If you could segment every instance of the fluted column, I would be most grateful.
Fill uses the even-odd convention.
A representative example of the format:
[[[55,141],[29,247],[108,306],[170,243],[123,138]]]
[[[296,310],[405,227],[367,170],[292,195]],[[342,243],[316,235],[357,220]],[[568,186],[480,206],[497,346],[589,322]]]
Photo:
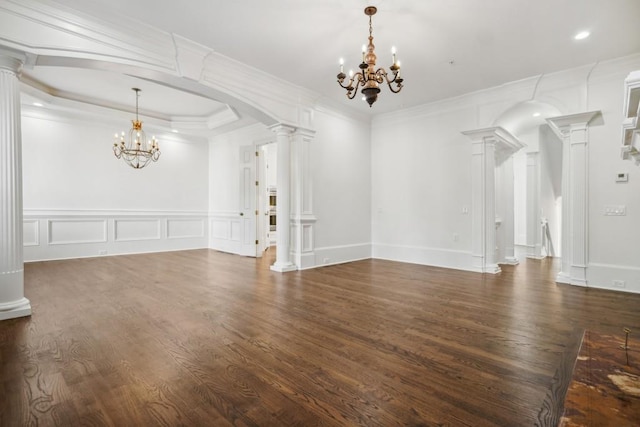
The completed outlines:
[[[8,319],[31,315],[31,308],[29,300],[24,297],[23,223],[22,182],[21,131],[19,81],[17,75],[22,63],[15,58],[0,55],[0,320]]]
[[[546,119],[551,128],[561,140],[563,145],[562,200],[562,257],[561,270],[556,278],[557,282],[583,286],[587,286],[588,250],[588,139],[588,128],[600,114],[600,110]]]
[[[503,243],[502,250],[503,258],[497,261],[500,263],[512,265],[517,265],[519,262],[515,254],[515,242],[514,186],[514,169],[513,156],[509,155],[500,165],[501,177],[502,181],[501,186],[502,191],[501,198],[502,203],[500,215],[502,222],[501,226],[502,230]]]
[[[297,128],[292,136],[292,186],[291,202],[292,224],[291,230],[292,234],[291,244],[292,260],[299,270],[315,266],[314,239],[314,229],[316,218],[313,213],[312,193],[313,189],[310,170],[311,166],[311,143],[315,135],[315,131]]]
[[[525,145],[500,126],[461,132],[472,140],[472,158],[471,162],[472,184],[472,267],[475,271],[495,274],[502,271],[497,263],[496,252],[496,171],[497,159],[505,160]]]
[[[277,195],[276,214],[277,232],[276,261],[270,268],[274,271],[283,272],[292,271],[297,269],[295,265],[291,262],[290,243],[291,227],[291,135],[294,129],[290,127],[282,125],[277,125],[270,128],[276,133],[277,155]]]

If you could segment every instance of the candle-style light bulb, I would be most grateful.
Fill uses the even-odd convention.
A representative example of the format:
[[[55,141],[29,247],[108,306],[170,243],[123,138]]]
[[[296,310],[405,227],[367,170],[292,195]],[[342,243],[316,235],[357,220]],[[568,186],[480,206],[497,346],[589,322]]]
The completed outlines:
[[[362,47],[362,60],[363,64],[365,61],[366,47],[367,46],[363,44]]]
[[[353,70],[349,70],[349,75],[351,79],[354,75],[354,74]]]
[[[392,64],[396,64],[396,48],[394,45],[391,49],[392,55]]]
[[[343,70],[344,60],[345,59],[341,58],[339,60],[340,69],[340,73],[343,73]]]

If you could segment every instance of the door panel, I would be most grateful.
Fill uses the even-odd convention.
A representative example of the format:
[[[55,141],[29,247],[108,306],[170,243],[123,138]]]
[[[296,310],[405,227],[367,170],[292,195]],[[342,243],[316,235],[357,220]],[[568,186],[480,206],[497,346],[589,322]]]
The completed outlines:
[[[240,254],[242,255],[255,257],[257,248],[256,241],[256,200],[257,196],[256,163],[256,151],[254,146],[242,146],[240,149],[240,190],[239,198],[240,204],[239,209],[240,221],[241,243]]]

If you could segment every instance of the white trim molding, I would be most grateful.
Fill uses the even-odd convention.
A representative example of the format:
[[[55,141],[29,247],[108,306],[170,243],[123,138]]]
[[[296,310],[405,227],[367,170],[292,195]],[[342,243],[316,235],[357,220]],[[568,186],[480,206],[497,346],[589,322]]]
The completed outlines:
[[[501,272],[498,262],[496,250],[497,237],[496,228],[496,167],[503,163],[516,152],[526,145],[502,127],[491,127],[461,132],[472,141],[472,157],[471,161],[472,179],[472,265],[471,269],[478,272],[495,274]],[[509,255],[509,257],[514,258],[513,249]],[[504,192],[513,196],[513,188],[510,192]],[[514,202],[503,204],[512,206]],[[513,230],[509,234],[513,240]],[[513,219],[509,223],[513,228]],[[513,169],[513,162],[509,164]],[[513,186],[513,179],[509,184]],[[509,246],[513,248],[513,241]],[[510,215],[514,215],[512,210]]]
[[[559,137],[563,145],[562,176],[562,255],[561,270],[556,278],[557,282],[587,287],[588,250],[588,156],[589,124],[602,115],[600,111],[587,112],[550,118],[546,119],[554,133]]]
[[[372,248],[372,258],[424,265],[461,270],[478,272],[478,269],[473,266],[472,257],[472,252],[439,248],[422,247],[407,245],[373,243]]]
[[[209,225],[207,212],[146,211],[88,210],[37,210],[24,210],[23,225],[29,240],[24,242],[24,257],[27,262],[62,259],[91,257],[205,248],[209,247],[207,238]],[[44,240],[39,236],[47,236]]]

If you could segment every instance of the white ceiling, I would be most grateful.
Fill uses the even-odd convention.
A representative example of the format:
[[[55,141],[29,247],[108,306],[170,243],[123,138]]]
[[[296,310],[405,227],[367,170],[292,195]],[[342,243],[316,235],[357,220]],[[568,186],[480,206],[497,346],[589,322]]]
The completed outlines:
[[[640,0],[324,0],[311,2],[299,0],[226,1],[216,0],[108,0],[55,0],[61,4],[95,16],[127,16],[210,47],[220,53],[341,102],[361,111],[375,114],[413,106],[525,78],[640,52]],[[339,57],[345,58],[345,70],[356,69],[361,57],[360,50],[368,35],[368,19],[362,11],[369,4],[379,7],[373,19],[373,33],[379,65],[387,67],[391,64],[391,45],[397,46],[405,87],[397,96],[383,88],[378,101],[371,109],[357,97],[350,102],[336,82]],[[63,92],[104,99],[108,103],[124,103],[133,83],[113,76],[107,79],[95,74],[101,85],[96,87],[91,71],[78,71],[77,78],[64,77],[60,70],[36,69],[30,72],[33,78]],[[141,109],[154,110],[157,115],[208,115],[222,107],[218,103],[185,94],[194,102],[175,102],[172,95],[142,92]],[[583,30],[591,31],[591,37],[576,42],[572,36]]]

